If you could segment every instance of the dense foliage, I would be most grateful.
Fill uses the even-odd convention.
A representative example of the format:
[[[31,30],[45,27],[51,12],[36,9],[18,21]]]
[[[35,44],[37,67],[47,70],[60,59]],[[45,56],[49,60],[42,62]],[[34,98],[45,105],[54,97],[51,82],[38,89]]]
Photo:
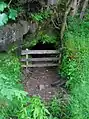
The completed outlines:
[[[80,19],[78,18],[69,18],[69,22],[67,30],[66,30],[64,39],[65,53],[62,64],[62,73],[66,74],[67,75],[69,79],[67,83],[67,85],[70,89],[70,101],[69,108],[70,114],[69,118],[72,119],[88,119],[89,117],[89,105],[88,107],[89,101],[89,68],[89,49],[88,44],[89,46],[89,33],[88,35],[89,23],[88,17],[86,14],[86,18],[80,21]]]
[[[7,118],[9,118],[10,115],[11,117],[15,116],[18,110],[17,110],[20,105],[17,105],[22,103],[21,102],[21,101],[26,94],[25,92],[21,90],[21,87],[18,82],[20,81],[20,65],[17,58],[13,57],[14,56],[9,56],[9,60],[8,57],[8,55],[4,56],[6,55],[0,54],[0,115],[2,119]],[[12,114],[12,112],[13,108],[14,110]],[[18,101],[18,104],[15,104],[17,103]]]

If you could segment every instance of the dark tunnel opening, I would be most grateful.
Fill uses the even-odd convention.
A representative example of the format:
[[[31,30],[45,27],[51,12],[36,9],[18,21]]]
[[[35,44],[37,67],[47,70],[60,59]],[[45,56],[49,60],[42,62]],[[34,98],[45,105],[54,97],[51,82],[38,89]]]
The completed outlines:
[[[36,44],[32,49],[33,50],[55,50],[56,48],[55,49],[55,44],[53,43],[46,43],[44,44],[40,42]]]

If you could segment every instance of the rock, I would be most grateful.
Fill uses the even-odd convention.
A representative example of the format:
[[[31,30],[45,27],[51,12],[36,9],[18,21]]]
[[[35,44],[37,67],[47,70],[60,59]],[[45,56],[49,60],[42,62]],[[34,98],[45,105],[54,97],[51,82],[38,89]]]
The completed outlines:
[[[40,85],[40,90],[46,89],[45,88],[45,86],[44,85]]]
[[[47,92],[50,94],[51,94],[51,92]]]
[[[50,85],[45,85],[46,88],[50,87],[48,86]]]
[[[29,30],[31,33],[34,33],[36,30],[38,26],[38,25],[34,23],[30,23],[27,21],[21,20],[17,23],[10,24],[0,27],[0,51],[7,51],[8,47],[8,45],[18,40],[22,40],[24,35],[28,33]]]

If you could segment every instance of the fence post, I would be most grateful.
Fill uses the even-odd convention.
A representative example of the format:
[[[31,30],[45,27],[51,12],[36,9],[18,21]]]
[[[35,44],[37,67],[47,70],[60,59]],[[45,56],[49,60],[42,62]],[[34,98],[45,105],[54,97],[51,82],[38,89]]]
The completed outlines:
[[[27,53],[26,56],[26,72],[28,72],[28,58],[29,58]],[[28,51],[28,49],[25,50]]]

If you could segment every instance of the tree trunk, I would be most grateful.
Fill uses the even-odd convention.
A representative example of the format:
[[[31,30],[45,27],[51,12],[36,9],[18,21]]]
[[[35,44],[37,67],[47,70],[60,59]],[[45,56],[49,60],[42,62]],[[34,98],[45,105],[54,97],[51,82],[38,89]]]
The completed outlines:
[[[75,16],[75,15],[77,11],[77,0],[74,0],[72,3],[72,14],[70,15],[74,16]]]
[[[82,19],[84,15],[84,13],[88,4],[88,2],[89,0],[85,0],[80,14],[80,19]]]
[[[63,22],[62,24],[61,33],[61,43],[62,41],[63,37],[66,26],[66,23],[67,17],[71,9],[72,2],[71,2],[67,9],[66,9]],[[69,1],[70,1],[71,0],[69,0]]]
[[[75,1],[71,1],[73,2],[72,5],[72,11],[71,15],[74,16],[75,16],[77,12],[79,7],[82,0],[73,0]]]

